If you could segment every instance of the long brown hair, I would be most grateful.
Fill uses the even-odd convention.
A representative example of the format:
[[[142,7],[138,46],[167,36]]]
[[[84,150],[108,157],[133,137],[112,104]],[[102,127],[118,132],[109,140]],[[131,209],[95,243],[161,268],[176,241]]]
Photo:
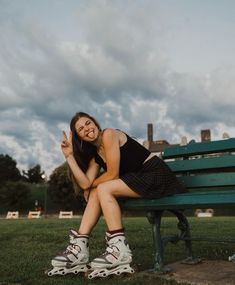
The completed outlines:
[[[93,121],[101,132],[101,128],[97,120],[88,114],[83,112],[77,112],[72,118],[70,124],[70,129],[72,133],[72,142],[74,157],[79,167],[85,172],[88,168],[90,160],[93,158],[96,152],[96,147],[90,143],[85,141],[82,141],[77,134],[75,127],[76,122],[77,122],[79,118],[85,117]]]

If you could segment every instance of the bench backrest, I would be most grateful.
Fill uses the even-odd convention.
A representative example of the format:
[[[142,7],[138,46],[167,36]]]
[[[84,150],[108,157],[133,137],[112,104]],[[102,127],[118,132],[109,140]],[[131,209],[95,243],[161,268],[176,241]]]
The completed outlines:
[[[232,188],[235,184],[235,138],[220,140],[195,143],[195,142],[182,146],[167,147],[164,151],[163,158],[169,166],[176,174],[179,180],[189,189],[208,188],[217,189]]]

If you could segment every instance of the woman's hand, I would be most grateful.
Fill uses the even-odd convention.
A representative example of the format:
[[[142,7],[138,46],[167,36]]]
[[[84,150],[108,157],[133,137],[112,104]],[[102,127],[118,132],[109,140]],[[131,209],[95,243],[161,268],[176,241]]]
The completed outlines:
[[[73,155],[72,138],[72,132],[70,132],[70,135],[68,140],[65,130],[64,132],[63,130],[63,136],[61,144],[61,149],[65,157],[66,158],[67,158],[71,155]]]
[[[91,189],[90,188],[86,189],[84,191],[84,198],[87,203],[89,198],[90,192]]]

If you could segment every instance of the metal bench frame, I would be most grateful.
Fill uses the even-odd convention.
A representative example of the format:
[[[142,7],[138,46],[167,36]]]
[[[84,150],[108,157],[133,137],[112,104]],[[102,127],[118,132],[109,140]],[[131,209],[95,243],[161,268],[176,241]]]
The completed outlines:
[[[189,209],[205,208],[221,209],[235,206],[235,138],[228,139],[218,141],[195,143],[190,143],[184,146],[179,146],[169,147],[164,150],[163,158],[169,166],[176,174],[179,180],[189,189],[189,193],[179,194],[173,196],[156,199],[126,199],[120,200],[120,204],[123,209],[130,211],[145,211],[148,219],[153,229],[153,241],[155,249],[155,261],[153,271],[156,272],[167,273],[170,269],[164,264],[164,249],[168,242],[176,243],[181,240],[185,242],[186,248],[188,252],[188,256],[183,262],[189,264],[195,264],[202,261],[194,256],[192,248],[192,241],[198,240],[202,241],[229,242],[235,243],[235,239],[231,239],[201,238],[192,238],[191,236],[189,223],[183,211]],[[161,221],[164,211],[169,211],[177,217],[178,223],[179,234],[163,237],[161,235]]]

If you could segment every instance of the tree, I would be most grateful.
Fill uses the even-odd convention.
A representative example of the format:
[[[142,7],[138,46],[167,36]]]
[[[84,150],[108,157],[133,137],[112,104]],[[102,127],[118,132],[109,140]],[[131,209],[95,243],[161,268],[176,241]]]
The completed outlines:
[[[30,189],[28,184],[23,182],[23,178],[19,170],[16,166],[17,165],[16,161],[12,159],[9,155],[0,154],[0,198],[1,210],[5,208],[12,210],[16,209],[18,210],[22,209],[27,202],[30,195]]]
[[[29,171],[24,171],[23,169],[23,174],[26,179],[29,183],[42,183],[44,180],[45,172],[43,171],[41,171],[41,166],[38,164],[36,165],[28,170]]]
[[[28,184],[24,182],[20,181],[16,182],[8,181],[0,185],[0,198],[1,204],[7,206],[9,210],[10,209],[19,209],[23,208],[23,206],[27,201],[30,195],[30,188]]]
[[[16,161],[12,159],[9,155],[6,155],[0,154],[0,182],[1,184],[5,182],[6,181],[19,181],[22,177],[19,170],[16,166],[17,165]]]
[[[48,192],[52,200],[60,205],[62,211],[63,210],[73,210],[73,209],[77,210],[82,208],[84,203],[82,197],[75,194],[74,188],[68,174],[68,170],[67,163],[65,163],[60,166],[54,170],[50,177],[49,182]]]

